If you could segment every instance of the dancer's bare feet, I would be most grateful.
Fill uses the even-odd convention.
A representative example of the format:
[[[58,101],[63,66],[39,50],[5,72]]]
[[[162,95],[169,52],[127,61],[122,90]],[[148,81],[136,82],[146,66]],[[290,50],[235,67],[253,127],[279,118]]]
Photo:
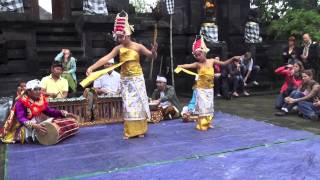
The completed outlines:
[[[145,137],[143,134],[142,135],[138,135],[139,138],[141,138]]]
[[[130,138],[126,136],[123,136],[123,137],[124,140],[128,140]]]

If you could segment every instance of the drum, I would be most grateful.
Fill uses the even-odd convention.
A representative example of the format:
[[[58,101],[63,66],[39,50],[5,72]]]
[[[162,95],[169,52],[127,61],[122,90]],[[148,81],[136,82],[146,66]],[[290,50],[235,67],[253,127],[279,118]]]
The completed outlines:
[[[149,102],[149,107],[150,111],[157,111],[159,106],[159,102],[157,101],[153,101]]]
[[[52,145],[56,144],[62,140],[66,138],[76,134],[78,132],[79,126],[77,122],[73,119],[71,118],[57,119],[53,119],[51,118],[47,120],[42,122],[41,122],[47,129],[47,133],[44,135],[35,131],[35,135],[37,138],[40,144],[47,145]]]
[[[163,121],[164,116],[163,115],[162,108],[157,108],[157,110],[150,110],[151,114],[151,119],[150,121],[154,123],[159,123],[162,119]]]

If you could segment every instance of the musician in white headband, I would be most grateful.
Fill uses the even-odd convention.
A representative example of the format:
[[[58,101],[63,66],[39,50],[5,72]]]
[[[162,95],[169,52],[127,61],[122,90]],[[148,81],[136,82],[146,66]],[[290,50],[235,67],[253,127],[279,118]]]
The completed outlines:
[[[177,96],[175,90],[173,86],[167,85],[167,80],[164,76],[158,75],[156,81],[156,85],[157,87],[154,91],[152,95],[152,98],[153,102],[158,102],[160,107],[162,108],[162,113],[163,111],[164,118],[168,118],[171,119],[179,116],[179,112],[181,112],[181,106]]]
[[[12,143],[19,142],[23,144],[24,142],[31,143],[36,140],[35,131],[39,133],[44,135],[48,133],[47,128],[40,123],[45,120],[43,114],[49,117],[62,119],[67,116],[71,116],[74,117],[75,115],[71,114],[66,111],[58,110],[48,107],[47,97],[42,93],[39,80],[35,79],[26,83],[26,90],[24,94],[17,100],[10,113],[5,124],[2,132],[0,135],[2,142],[7,143]]]

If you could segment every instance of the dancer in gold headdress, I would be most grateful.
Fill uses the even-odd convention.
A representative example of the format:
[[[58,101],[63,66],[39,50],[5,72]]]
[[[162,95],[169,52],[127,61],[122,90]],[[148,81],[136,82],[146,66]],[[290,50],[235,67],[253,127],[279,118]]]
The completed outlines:
[[[141,54],[151,58],[156,56],[157,45],[155,43],[150,51],[144,45],[131,41],[130,35],[132,34],[133,28],[128,22],[128,14],[123,11],[117,14],[115,22],[113,34],[115,38],[120,44],[113,48],[113,50],[108,54],[100,59],[94,64],[87,69],[87,75],[91,74],[94,70],[101,66],[105,64],[111,59],[118,55],[119,55],[120,59],[120,63],[112,67],[117,67],[121,65],[121,94],[123,99],[124,135],[124,140],[136,136],[143,137],[147,130],[147,119],[150,119],[150,113],[144,78],[142,69],[140,63],[140,56]]]
[[[214,75],[214,70],[213,66],[215,63],[223,65],[229,64],[233,61],[241,59],[237,56],[236,56],[226,61],[220,61],[219,58],[211,59],[207,59],[206,55],[209,50],[206,46],[203,40],[203,36],[197,36],[195,41],[194,41],[192,49],[192,53],[198,62],[193,62],[195,63],[189,64],[179,65],[176,70],[176,73],[183,69],[183,71],[197,76],[196,87],[195,92],[196,90],[196,109],[199,113],[199,117],[197,121],[197,126],[195,127],[199,130],[205,131],[209,128],[212,128],[211,122],[213,121],[214,113],[214,100],[213,91],[214,83],[213,85]],[[197,69],[198,74],[193,73],[185,69]]]

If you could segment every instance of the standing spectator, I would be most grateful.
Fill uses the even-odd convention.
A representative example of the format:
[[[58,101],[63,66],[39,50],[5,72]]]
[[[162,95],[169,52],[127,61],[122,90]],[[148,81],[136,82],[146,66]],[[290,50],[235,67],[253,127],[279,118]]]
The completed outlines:
[[[304,70],[302,73],[302,83],[298,89],[291,92],[290,96],[285,98],[285,102],[282,108],[280,109],[282,110],[281,112],[277,112],[275,115],[281,116],[286,114],[287,113],[291,112],[292,108],[298,103],[302,101],[309,101],[313,99],[317,93],[319,88],[319,84],[315,81],[313,79],[313,71],[311,70]]]
[[[317,44],[314,42],[313,42],[309,34],[304,34],[303,37],[303,44],[300,50],[300,57],[305,69],[314,69],[315,71],[315,76],[316,74],[317,76],[318,62]]]
[[[240,61],[233,61],[233,63],[229,65],[229,70],[230,76],[232,83],[233,90],[232,95],[236,97],[239,97],[238,91],[241,92],[243,92],[245,96],[249,96],[249,93],[244,90],[244,81],[243,77],[241,73],[241,66]]]
[[[55,60],[51,67],[51,74],[47,76],[42,78],[41,83],[41,87],[44,92],[44,94],[50,97],[51,98],[66,98],[68,94],[68,81],[65,79],[61,77],[63,70],[62,64],[56,61]]]
[[[62,63],[63,68],[63,72],[62,77],[66,79],[68,82],[69,87],[72,92],[76,92],[77,85],[76,72],[76,60],[73,56],[72,58],[72,54],[69,49],[62,49],[62,51],[55,57],[55,61]]]
[[[274,106],[278,109],[281,109],[284,104],[284,101],[285,97],[289,96],[292,91],[297,89],[302,83],[302,81],[301,74],[304,69],[302,63],[299,61],[298,61],[292,65],[290,64],[289,64],[285,66],[282,66],[276,69],[275,72],[277,74],[282,75],[285,77],[285,81],[280,90],[280,94],[277,97],[276,102],[276,106]]]
[[[288,40],[288,46],[284,49],[282,54],[283,60],[285,64],[291,64],[293,65],[298,57],[297,55],[298,51],[297,47],[296,46],[296,40],[294,36],[290,36]]]
[[[1,0],[0,3],[0,12],[11,12],[24,13],[23,0]]]
[[[106,0],[83,0],[83,10],[86,15],[98,15],[96,14],[104,15],[108,15],[108,12],[106,4]]]
[[[257,81],[254,79],[256,78],[256,74],[260,71],[260,67],[258,65],[254,65],[253,58],[252,59],[252,54],[250,52],[246,52],[241,58],[240,60],[241,66],[241,73],[244,78],[243,80],[244,82],[244,86],[248,86],[247,85],[250,81],[255,85],[259,85]]]

